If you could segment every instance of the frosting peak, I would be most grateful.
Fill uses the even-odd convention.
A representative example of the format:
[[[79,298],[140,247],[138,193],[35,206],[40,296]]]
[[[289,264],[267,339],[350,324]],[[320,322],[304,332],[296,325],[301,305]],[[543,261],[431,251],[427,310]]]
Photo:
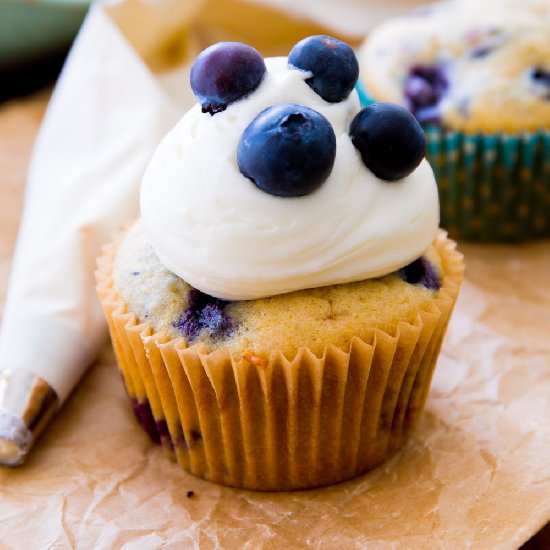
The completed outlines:
[[[430,166],[425,160],[406,178],[392,182],[380,180],[366,168],[348,133],[350,122],[360,109],[356,92],[340,103],[327,103],[306,84],[309,73],[287,68],[286,58],[266,59],[267,72],[258,88],[250,95],[229,105],[226,110],[213,116],[202,113],[199,104],[192,108],[159,145],[144,175],[141,190],[141,210],[153,247],[164,265],[193,286],[210,295],[229,300],[252,299],[304,289],[377,277],[399,269],[422,254],[435,237],[439,220],[439,208],[436,184]],[[237,163],[237,148],[241,135],[256,115],[269,106],[287,102],[302,105],[318,111],[331,123],[336,137],[336,157],[331,174],[321,187],[311,194],[299,197],[277,197],[262,191],[240,173]]]

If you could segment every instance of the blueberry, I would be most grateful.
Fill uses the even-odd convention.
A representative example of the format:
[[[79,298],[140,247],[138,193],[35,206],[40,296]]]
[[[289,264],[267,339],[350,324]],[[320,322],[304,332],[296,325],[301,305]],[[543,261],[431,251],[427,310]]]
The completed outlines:
[[[192,89],[201,104],[203,112],[207,112],[212,115],[225,109],[227,105],[249,94],[257,88],[266,72],[266,68],[263,58],[253,47],[237,42],[220,42],[209,47],[200,53],[192,65],[190,79]]]
[[[405,108],[389,103],[374,103],[364,108],[356,115],[351,124],[350,131],[352,142],[359,152],[365,165],[379,178],[390,181],[401,179],[413,172],[423,159],[425,151],[425,139],[423,131],[419,123]]]
[[[537,67],[531,70],[531,78],[535,84],[539,89],[544,98],[550,100],[550,71],[539,67]]]
[[[199,444],[202,440],[202,433],[197,429],[191,429],[189,435],[188,439],[185,438],[183,431],[180,431],[179,435],[173,439],[176,446],[181,446],[188,449],[193,446]]]
[[[405,93],[407,98],[409,98],[419,105],[433,105],[438,101],[438,96],[433,86],[425,79],[416,75],[412,75],[407,79]]]
[[[317,190],[328,177],[333,167],[336,151],[336,138],[331,125],[326,118],[316,111],[306,107],[294,104],[280,104],[264,109],[246,128],[238,144],[237,158],[240,171],[260,189],[272,195],[289,197],[305,195]]]
[[[140,403],[134,396],[131,401],[133,410],[136,418],[142,428],[149,436],[152,442],[156,444],[160,444],[160,437],[152,412],[149,401],[146,399]]]
[[[192,341],[196,339],[201,331],[201,327],[199,322],[198,315],[192,310],[189,307],[178,320],[175,324],[175,327],[179,329],[186,337],[188,341]]]
[[[232,328],[232,324],[230,320],[223,312],[222,308],[218,305],[214,303],[209,303],[204,307],[199,316],[199,322],[200,326],[209,330],[211,334],[216,335],[229,332]]]
[[[174,324],[187,338],[189,342],[195,340],[203,330],[208,330],[213,337],[221,336],[229,334],[233,328],[233,324],[231,320],[223,311],[228,302],[205,294],[196,289],[191,289],[188,294],[187,308],[181,316]]]
[[[542,68],[533,68],[531,75],[534,80],[546,86],[550,86],[550,70],[546,70]]]
[[[188,292],[187,303],[188,309],[192,310],[194,313],[198,314],[209,304],[214,304],[222,310],[228,302],[224,300],[210,296],[198,290],[198,289],[193,288]]]
[[[160,443],[164,447],[169,448],[173,450],[174,446],[172,440],[167,423],[165,419],[161,419],[156,421],[156,431],[158,434]]]
[[[428,260],[423,257],[420,257],[397,272],[400,277],[407,283],[415,285],[421,285],[430,290],[438,290],[441,286],[440,278],[435,268]]]
[[[196,443],[202,440],[202,436],[201,432],[197,429],[192,429],[190,433],[190,442],[192,443]]]
[[[408,109],[412,112],[421,123],[440,123],[440,116],[438,105],[448,88],[448,80],[444,70],[441,66],[421,65],[414,65],[410,69],[404,84],[404,94]]]
[[[313,76],[306,80],[309,86],[320,96],[325,100],[332,103],[338,102],[348,97],[357,82],[359,71],[358,63],[354,52],[348,44],[329,36],[319,35],[306,38],[297,43],[290,52],[288,59],[289,65],[298,69],[311,72]]]

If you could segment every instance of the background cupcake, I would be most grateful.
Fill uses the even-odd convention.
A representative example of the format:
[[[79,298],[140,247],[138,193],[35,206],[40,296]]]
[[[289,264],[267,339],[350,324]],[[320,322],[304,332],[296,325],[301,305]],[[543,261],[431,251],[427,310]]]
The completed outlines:
[[[421,413],[444,334],[464,272],[461,256],[439,227],[437,190],[431,169],[423,157],[424,134],[415,119],[402,107],[381,104],[361,111],[354,90],[358,67],[351,47],[324,35],[303,40],[284,58],[264,60],[250,47],[232,43],[218,44],[199,55],[191,73],[191,84],[200,101],[161,142],[146,171],[141,190],[142,219],[118,236],[99,263],[98,287],[122,375],[139,422],[190,473],[229,485],[262,490],[285,490],[315,487],[348,479],[375,467],[402,446]],[[231,87],[219,87],[223,77],[232,76]],[[387,143],[400,155],[388,155]]]
[[[550,236],[550,4],[539,0],[520,2],[497,0],[481,3],[466,0],[433,4],[383,24],[369,36],[360,53],[361,76],[360,83],[364,103],[372,99],[395,102],[407,107],[426,128],[427,156],[435,171],[440,191],[442,225],[454,236],[480,240],[515,240]]]

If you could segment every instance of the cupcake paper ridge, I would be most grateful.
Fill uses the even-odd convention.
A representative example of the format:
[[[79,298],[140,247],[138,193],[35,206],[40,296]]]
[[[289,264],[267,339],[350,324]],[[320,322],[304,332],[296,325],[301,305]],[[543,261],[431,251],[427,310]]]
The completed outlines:
[[[272,351],[265,364],[255,365],[243,358],[233,357],[225,347],[208,354],[202,344],[187,347],[184,337],[171,338],[164,332],[155,333],[149,323],[142,323],[130,312],[114,287],[112,268],[117,248],[125,232],[124,228],[104,250],[96,271],[97,289],[107,319],[117,358],[129,397],[140,407],[150,407],[156,431],[152,438],[160,441],[167,455],[175,458],[180,466],[195,475],[227,485],[259,490],[290,490],[322,486],[354,477],[374,467],[394,453],[404,442],[417,420],[425,402],[437,356],[463,277],[462,256],[443,231],[438,233],[434,244],[442,256],[443,283],[434,302],[418,314],[413,324],[400,321],[393,335],[376,329],[369,341],[353,338],[347,351],[328,345],[320,358],[304,346],[290,359],[277,350]]]

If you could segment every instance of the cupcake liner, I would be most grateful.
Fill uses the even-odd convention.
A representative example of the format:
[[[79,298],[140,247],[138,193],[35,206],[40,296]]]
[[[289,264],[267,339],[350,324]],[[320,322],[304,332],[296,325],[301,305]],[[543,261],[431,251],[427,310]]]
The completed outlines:
[[[343,481],[372,469],[393,454],[404,442],[417,421],[425,401],[443,336],[456,299],[463,274],[462,258],[444,232],[440,232],[434,244],[442,256],[444,280],[436,299],[410,323],[400,322],[394,335],[376,329],[368,341],[354,337],[347,352],[328,345],[320,358],[304,347],[291,360],[275,349],[267,360],[249,350],[241,357],[235,357],[225,348],[208,353],[201,344],[187,348],[184,338],[171,339],[164,333],[154,334],[150,325],[138,322],[114,288],[112,272],[114,254],[121,235],[105,251],[97,271],[98,293],[108,321],[117,359],[129,397],[143,406],[150,404],[154,430],[136,415],[143,426],[185,470],[197,476],[227,485],[257,490],[289,490],[311,488]]]
[[[143,343],[137,346],[136,335],[142,343],[142,333],[144,337],[148,327],[142,326],[139,331],[126,331],[126,327],[137,326],[135,315],[120,310],[119,305],[112,301],[108,301],[102,304],[107,321],[115,355],[127,393],[130,399],[135,416],[139,423],[149,436],[153,442],[161,444],[167,456],[173,457],[173,447],[158,393],[156,389],[156,384],[151,385],[149,374],[143,375],[150,363],[147,359],[147,350]],[[104,247],[104,254],[98,261],[98,269],[97,273],[111,270],[118,243],[123,234],[119,234],[114,242]],[[149,394],[147,393],[145,379],[149,388]]]
[[[478,241],[497,241],[510,242],[550,237],[550,129],[516,134],[472,135],[428,125],[425,129],[426,141],[426,157],[432,166],[438,184],[441,209],[441,224],[449,233],[450,237]],[[362,104],[367,105],[375,102],[366,92],[362,85],[356,87]]]

